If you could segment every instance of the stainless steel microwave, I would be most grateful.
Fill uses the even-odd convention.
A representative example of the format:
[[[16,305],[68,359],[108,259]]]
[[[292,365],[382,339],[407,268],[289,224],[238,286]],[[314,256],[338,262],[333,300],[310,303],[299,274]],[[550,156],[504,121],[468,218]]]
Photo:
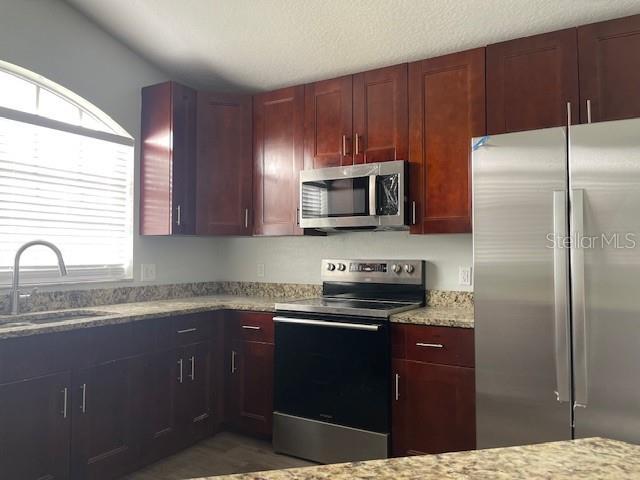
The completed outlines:
[[[407,229],[407,161],[392,161],[386,162],[300,171],[300,227],[322,230],[373,229]]]

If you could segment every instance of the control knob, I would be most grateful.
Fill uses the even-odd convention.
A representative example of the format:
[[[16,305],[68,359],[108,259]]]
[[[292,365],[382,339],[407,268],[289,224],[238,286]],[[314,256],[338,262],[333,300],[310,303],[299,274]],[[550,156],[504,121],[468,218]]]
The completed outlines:
[[[326,267],[328,271],[334,271],[336,268],[335,264],[331,263],[328,263]]]
[[[413,273],[415,269],[413,265],[409,264],[405,264],[404,267],[405,272],[409,274],[411,274]]]
[[[402,272],[402,268],[401,265],[397,264],[393,264],[392,267],[392,271],[397,274],[399,274]]]
[[[337,266],[338,270],[341,271],[341,272],[346,270],[346,265],[342,263],[339,263]]]

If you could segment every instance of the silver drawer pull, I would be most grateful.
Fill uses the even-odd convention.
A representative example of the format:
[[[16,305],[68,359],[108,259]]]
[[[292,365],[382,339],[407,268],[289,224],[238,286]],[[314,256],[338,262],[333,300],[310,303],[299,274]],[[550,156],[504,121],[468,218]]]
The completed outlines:
[[[189,376],[191,381],[194,381],[195,379],[195,356],[192,355],[189,360],[190,362],[191,372]]]
[[[63,396],[63,403],[62,412],[61,410],[62,417],[66,419],[68,415],[68,388],[66,387],[65,386],[61,392]]]
[[[80,409],[82,413],[86,413],[86,394],[87,386],[84,382],[80,388],[82,392],[81,403]]]
[[[197,331],[197,328],[187,328],[189,329],[178,330],[177,333],[180,334],[189,333]]]
[[[437,348],[444,348],[444,346],[443,344],[435,343],[423,343],[420,342],[416,343],[416,346],[420,347]]]
[[[183,383],[183,363],[184,363],[182,358],[180,358],[177,363],[179,368],[178,382],[181,384]]]
[[[253,330],[261,330],[261,327],[259,326],[246,325],[242,325],[243,330],[244,329]]]

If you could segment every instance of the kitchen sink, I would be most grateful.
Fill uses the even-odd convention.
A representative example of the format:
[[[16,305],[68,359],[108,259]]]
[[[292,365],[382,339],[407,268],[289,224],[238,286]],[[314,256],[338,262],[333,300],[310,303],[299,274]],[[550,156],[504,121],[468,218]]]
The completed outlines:
[[[0,315],[0,328],[9,328],[62,322],[70,320],[81,320],[96,317],[110,315],[110,313],[106,312],[91,310],[76,310],[72,311],[64,311],[46,312],[28,313],[16,315]]]

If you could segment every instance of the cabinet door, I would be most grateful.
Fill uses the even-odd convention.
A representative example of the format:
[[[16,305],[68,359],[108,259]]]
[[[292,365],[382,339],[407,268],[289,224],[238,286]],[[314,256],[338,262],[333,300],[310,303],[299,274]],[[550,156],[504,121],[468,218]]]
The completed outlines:
[[[228,400],[231,416],[231,422],[234,427],[246,433],[265,437],[272,435],[273,391],[274,345],[270,343],[242,341],[234,341],[232,345],[232,361]]]
[[[74,373],[72,394],[73,398],[72,465],[73,479],[90,479],[95,480],[116,478],[130,471],[139,459],[139,451],[137,433],[142,421],[140,399],[144,383],[142,363],[140,359],[124,359],[96,366]]]
[[[218,94],[198,92],[197,107],[197,152],[196,233],[200,235],[249,235],[251,231],[252,216],[251,211],[252,194],[251,97],[247,96]]]
[[[213,423],[212,412],[212,379],[213,375],[211,361],[211,351],[209,342],[203,342],[184,347],[181,352],[178,375],[179,383],[177,401],[178,423],[182,432],[180,441],[185,445],[194,443],[210,434]]]
[[[144,407],[142,431],[142,445],[143,463],[149,463],[169,455],[178,449],[178,438],[179,432],[177,406],[179,379],[179,350],[169,350],[148,355],[145,362],[143,388],[143,403]]]
[[[485,119],[484,48],[482,48],[413,63],[409,65],[410,182],[410,194],[412,202],[412,233],[458,233],[471,231],[471,173],[470,168],[471,138],[485,134]]]
[[[147,235],[195,234],[195,184],[196,92],[173,81],[161,84],[143,88],[142,95],[140,208],[140,234]]]
[[[566,125],[568,117],[567,112],[567,103],[571,104],[572,123],[579,123],[578,95],[577,40],[576,28],[565,30],[494,44],[487,47],[487,129],[489,134],[496,134]]]
[[[302,233],[302,229],[298,228],[299,173],[303,166],[304,122],[304,86],[298,86],[254,96],[253,102],[254,114],[254,235],[294,235]]]
[[[580,116],[583,123],[589,122],[589,109],[591,114],[591,121],[604,121],[624,119],[640,116],[640,14],[629,17],[578,27],[578,39],[580,82]]]
[[[70,374],[66,372],[8,384],[0,385],[0,477],[8,479],[33,480],[51,479],[64,480],[69,478],[71,412],[70,397]]]
[[[305,156],[305,169],[309,169],[347,165],[353,164],[352,136],[352,75],[339,78],[321,81],[305,86],[305,138],[304,142]]]
[[[392,426],[393,450],[396,456],[419,454],[431,454],[475,449],[475,404],[474,369],[402,360],[393,360],[394,387],[397,380],[397,396],[394,395]]]
[[[367,163],[400,160],[406,160],[408,156],[408,113],[407,80],[407,65],[403,64],[356,74],[353,78],[353,141],[354,163]]]

